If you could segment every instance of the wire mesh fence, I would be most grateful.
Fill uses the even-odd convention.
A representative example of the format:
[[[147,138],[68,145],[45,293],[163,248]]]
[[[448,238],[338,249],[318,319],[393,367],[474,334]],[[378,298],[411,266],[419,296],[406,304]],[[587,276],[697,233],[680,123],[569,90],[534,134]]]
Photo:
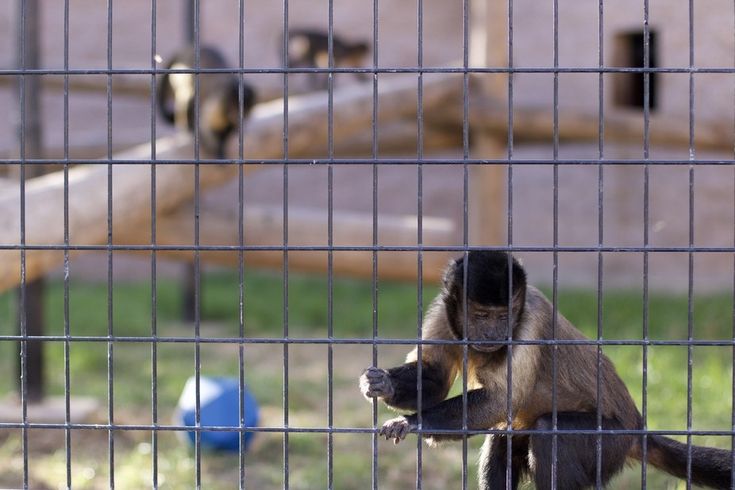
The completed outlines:
[[[438,63],[433,36],[443,20],[433,4],[419,0],[409,8],[372,0],[361,19],[368,53],[362,66],[344,66],[333,0],[319,3],[326,44],[314,66],[298,66],[289,57],[292,33],[315,5],[286,0],[277,6],[240,0],[228,4],[237,61],[230,67],[205,67],[206,16],[219,7],[185,0],[172,12],[183,17],[184,43],[194,45],[192,66],[162,66],[161,44],[172,47],[171,6],[158,1],[129,7],[107,0],[95,29],[104,41],[103,65],[72,67],[70,60],[76,3],[61,2],[61,61],[43,65],[41,14],[51,7],[34,0],[21,0],[3,13],[18,32],[14,66],[0,69],[0,77],[16,87],[11,104],[18,109],[18,148],[0,160],[6,179],[0,256],[5,294],[1,307],[10,327],[0,331],[0,346],[15,372],[4,387],[19,394],[0,423],[0,453],[8,456],[0,484],[25,488],[50,487],[377,488],[474,488],[479,434],[505,442],[503,488],[517,486],[519,453],[528,437],[551,436],[550,489],[569,463],[559,414],[570,404],[558,390],[559,358],[574,347],[595,349],[597,401],[607,396],[603,352],[613,358],[640,409],[640,426],[605,428],[602,402],[579,410],[595,416],[595,424],[572,432],[594,441],[593,487],[606,484],[603,456],[606,438],[634,436],[641,467],[626,471],[618,484],[651,488],[671,482],[651,471],[649,436],[678,437],[686,449],[677,474],[689,489],[696,480],[695,445],[732,449],[734,330],[735,274],[735,180],[733,176],[735,8],[704,13],[693,1],[674,15],[647,0],[589,5],[575,38],[573,5],[553,0],[542,8],[521,0],[454,2],[450,37],[461,62]],[[485,427],[473,427],[472,392],[482,382],[468,329],[460,339],[427,336],[426,323],[444,262],[482,250],[509,252],[524,259],[531,282],[542,276],[552,309],[550,338],[503,337],[504,419]],[[412,347],[419,358],[438,346],[462,351],[454,394],[461,402],[460,428],[423,427],[431,366],[418,362],[415,375],[418,434],[451,436],[461,443],[436,451],[425,448],[420,437],[390,448],[379,436],[387,412],[381,404],[365,405],[356,386],[363,367],[397,365]],[[513,361],[529,347],[550,348],[549,428],[520,423],[514,393],[520,375]],[[235,125],[225,152],[215,158],[200,127],[211,117],[206,82],[218,74],[236,78]],[[91,78],[104,112],[100,158],[86,158],[73,143],[73,100]],[[192,141],[165,139],[176,132],[161,127],[158,94],[164,76],[189,76],[193,102],[186,114]],[[120,152],[116,111],[125,113],[127,82],[145,95],[144,155]],[[205,421],[213,376],[228,375],[236,381],[235,423]],[[698,230],[698,176],[714,170],[700,185],[719,202],[708,224],[726,224],[713,239]],[[44,155],[42,134],[53,115],[38,104],[53,98],[60,114],[61,148],[53,158]],[[75,259],[96,252],[105,288],[75,284]],[[221,233],[208,226],[218,217],[206,203],[208,190],[230,181],[231,189],[219,199],[231,207]],[[252,62],[253,51],[274,50],[273,40],[248,34],[263,18],[277,35],[277,63]],[[655,172],[681,172],[684,184],[669,201],[656,197]],[[145,31],[145,62],[118,64],[112,54]],[[361,198],[368,216],[354,236],[339,234],[358,218],[344,219],[340,205]],[[235,456],[224,458],[206,449],[211,434],[236,434]],[[639,207],[628,225],[637,232],[623,238],[608,224],[625,205]],[[191,423],[184,423],[174,406],[187,374],[191,374]],[[393,229],[386,224],[397,213],[383,187],[402,196],[411,215]],[[279,205],[252,229],[252,194]],[[589,338],[557,338],[560,314],[573,319]],[[661,208],[675,201],[679,215],[667,219],[680,229],[672,241],[657,235],[666,225]],[[90,392],[102,403],[95,415],[78,419],[77,398]],[[411,48],[381,41],[381,26],[392,21]],[[684,299],[668,307],[652,283],[686,290]],[[451,207],[452,235],[447,240],[437,219],[425,211]],[[363,140],[341,141],[350,113],[368,119],[353,132]],[[300,207],[310,197],[321,200],[321,219],[308,221]],[[141,17],[137,32],[116,32],[116,16]],[[143,264],[132,287],[123,280],[129,254]],[[437,78],[450,76],[455,96],[436,101]],[[271,99],[248,112],[248,82]],[[717,33],[720,50],[698,40],[695,25]],[[169,257],[182,258],[191,266],[171,282]],[[225,328],[206,318],[225,303],[231,314]],[[262,191],[250,182],[256,169],[277,182]],[[586,286],[582,293],[564,282],[566,260],[577,260],[572,286]],[[408,92],[411,117],[382,115],[404,102]],[[570,233],[579,217],[593,232],[582,240]],[[320,96],[293,95],[304,78]],[[609,275],[628,288],[621,297],[608,290]],[[452,197],[436,204],[436,188],[452,187]],[[207,262],[229,264],[228,275],[204,268]],[[182,302],[191,316],[183,321],[170,312]],[[342,280],[344,271],[368,277],[361,284]],[[171,299],[181,282],[189,285],[185,298]],[[463,325],[470,326],[465,281]],[[277,271],[275,278],[257,270],[265,264]],[[60,79],[60,93],[41,95]],[[660,275],[661,269],[680,269],[684,275]],[[634,183],[639,194],[615,192]],[[411,236],[408,244],[395,237],[396,229]],[[568,210],[586,205],[584,219]],[[660,422],[668,408],[680,417]],[[49,406],[49,394],[58,396],[59,409]],[[321,326],[305,330],[311,314]],[[451,144],[434,150],[446,133]],[[700,257],[706,274],[694,275]],[[311,227],[323,235],[303,239]],[[363,95],[343,96],[358,85]],[[730,96],[707,98],[711,89]],[[666,284],[683,276],[686,286]],[[390,56],[402,49],[402,63]],[[320,125],[324,133],[303,133]]]

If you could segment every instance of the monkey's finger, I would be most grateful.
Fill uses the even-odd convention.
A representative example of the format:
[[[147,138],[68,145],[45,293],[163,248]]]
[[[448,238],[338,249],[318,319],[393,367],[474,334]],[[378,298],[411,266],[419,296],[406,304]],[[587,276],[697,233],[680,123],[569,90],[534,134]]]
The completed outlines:
[[[392,425],[385,426],[385,425],[380,429],[380,434],[384,436],[386,440],[389,440],[394,438],[398,436],[395,433],[395,427]]]
[[[392,439],[396,440],[400,440],[405,438],[408,432],[409,428],[408,424],[402,421],[397,421],[393,423],[388,423],[384,425],[381,429],[381,434],[385,436],[387,440]]]
[[[375,397],[382,396],[386,391],[384,387],[379,385],[370,384],[363,387],[362,392],[367,396]]]
[[[363,395],[367,397],[376,397],[380,396],[385,390],[379,386],[367,379],[361,379],[359,383],[359,388]]]
[[[379,392],[386,392],[389,386],[389,384],[388,383],[380,382],[373,382],[367,385],[367,387],[368,391]]]
[[[387,373],[383,370],[382,369],[374,368],[374,370],[369,370],[365,372],[363,376],[364,376],[369,380],[381,380],[386,378],[387,377]]]

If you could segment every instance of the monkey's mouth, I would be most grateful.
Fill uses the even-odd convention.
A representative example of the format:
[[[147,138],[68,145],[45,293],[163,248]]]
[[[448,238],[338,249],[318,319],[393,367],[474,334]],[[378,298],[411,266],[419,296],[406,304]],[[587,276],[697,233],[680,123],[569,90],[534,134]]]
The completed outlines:
[[[492,341],[495,342],[501,342],[506,339],[481,339],[480,342],[489,342],[487,343],[474,343],[470,344],[471,348],[479,352],[488,353],[497,351],[504,347],[505,347],[506,343],[488,343]]]

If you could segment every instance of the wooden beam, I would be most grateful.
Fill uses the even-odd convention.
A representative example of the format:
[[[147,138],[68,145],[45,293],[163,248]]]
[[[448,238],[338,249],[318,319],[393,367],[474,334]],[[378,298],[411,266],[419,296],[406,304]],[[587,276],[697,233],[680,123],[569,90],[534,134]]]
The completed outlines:
[[[252,247],[281,247],[283,243],[283,209],[276,207],[247,206],[244,210],[244,245]],[[289,246],[328,246],[328,218],[326,210],[297,208],[289,210],[288,225]],[[201,245],[235,246],[239,244],[237,211],[205,208],[199,211]],[[339,247],[371,247],[373,243],[373,216],[367,213],[337,212],[333,216],[333,245]],[[409,215],[380,215],[377,222],[378,246],[417,247],[418,217]],[[157,229],[157,245],[186,246],[193,244],[193,208],[187,207],[159,218]],[[415,280],[417,272],[417,251],[403,252],[378,252],[377,266],[379,278]],[[456,227],[450,219],[425,216],[422,221],[423,245],[441,247],[460,245]],[[334,251],[334,273],[361,277],[372,277],[372,251]],[[289,251],[289,269],[326,273],[327,251]],[[438,281],[450,254],[446,252],[423,252],[423,278],[430,281]],[[245,263],[251,265],[281,267],[283,262],[283,252],[279,250],[245,252]],[[231,251],[201,252],[200,257],[204,263],[237,266],[239,259],[237,250]],[[117,236],[115,240],[121,244],[149,244],[150,240],[147,231],[130,228],[125,233]],[[192,251],[159,251],[162,256],[192,261]]]
[[[67,205],[69,210],[68,234],[71,245],[98,245],[108,243],[108,197],[111,204],[112,238],[131,229],[149,229],[151,213],[151,144],[147,143],[114,156],[112,166],[101,163],[74,166],[69,172]],[[65,184],[62,171],[27,181],[25,186],[23,222],[26,245],[39,245],[43,248],[26,251],[24,277],[28,282],[63,263],[63,252],[49,247],[59,247],[64,245],[64,226]],[[195,190],[192,139],[185,134],[159,139],[156,143],[156,159],[179,162],[156,166],[156,213],[167,213],[191,199]],[[324,92],[289,98],[288,156],[294,158],[311,158],[326,154],[328,143],[328,108]],[[18,284],[21,278],[21,195],[19,186],[0,196],[0,256],[0,291]],[[335,142],[367,134],[371,131],[373,96],[372,84],[359,84],[336,90],[333,97],[333,137]],[[283,101],[273,101],[256,106],[245,127],[245,157],[252,159],[283,159]],[[408,77],[379,84],[380,107],[378,123],[385,124],[416,116],[416,77]],[[451,101],[461,100],[461,75],[427,77],[424,83],[424,106],[438,108]],[[238,174],[238,165],[199,165],[199,186],[201,190],[218,186]],[[236,137],[230,141],[230,157],[235,155]],[[251,171],[258,166],[248,165],[244,170]]]
[[[506,171],[504,166],[492,165],[475,165],[470,168],[469,217],[469,244],[474,245],[501,245],[505,237],[505,197]],[[508,48],[507,5],[506,1],[471,0],[471,67],[508,68]],[[472,79],[471,92],[475,100],[487,100],[492,98],[493,104],[498,107],[507,106],[508,73],[474,75]],[[470,157],[477,159],[502,159],[506,154],[506,138],[499,132],[477,130],[471,120]],[[497,117],[503,113],[495,110],[497,114],[489,117]]]
[[[288,97],[288,156],[294,158],[306,158],[326,155],[328,147],[328,94],[322,91],[310,94]],[[373,94],[372,84],[356,84],[335,90],[333,96],[333,122],[332,135],[335,145],[352,138],[364,137],[372,132]],[[257,105],[246,127],[245,146],[247,158],[283,158],[283,98]],[[383,125],[406,119],[417,121],[417,79],[414,75],[380,82],[378,91],[379,105],[377,125]],[[442,111],[449,106],[462,107],[462,74],[442,74],[424,78],[424,88],[423,105],[425,114]],[[230,141],[230,153],[235,155],[236,137]]]
[[[109,166],[104,164],[80,165],[69,170],[68,187],[68,204],[69,214],[68,231],[70,243],[77,245],[99,245],[107,242],[108,226],[108,176],[112,183],[110,200],[113,234],[125,228],[145,226],[151,214],[151,168],[148,164],[126,163]],[[65,182],[61,171],[26,181],[25,185],[23,222],[26,245],[59,246],[64,245],[64,220]],[[0,291],[20,283],[21,205],[20,184],[0,196],[0,243],[7,248],[0,252]],[[156,166],[156,206],[158,212],[167,212],[190,200],[194,194],[194,166],[189,164],[173,164]],[[24,276],[29,281],[63,263],[63,251],[46,249],[26,251]],[[236,167],[208,165],[201,168],[199,179],[202,189],[223,183],[236,172]],[[157,142],[158,157],[162,159],[177,159],[182,150],[191,144],[188,138],[163,138]],[[117,160],[146,162],[150,157],[150,145],[144,145],[116,155]]]
[[[117,74],[114,79],[111,87],[113,95],[123,95],[139,97],[150,97],[151,89],[150,78],[141,79],[138,75],[125,75]],[[97,93],[101,96],[106,96],[108,89],[108,80],[106,75],[85,74],[79,75],[70,75],[68,79],[69,89],[72,93]],[[47,91],[63,91],[65,87],[65,81],[63,77],[55,76],[39,76],[43,89]],[[10,87],[17,83],[17,77],[11,76],[2,76],[0,80],[0,87]]]
[[[469,123],[473,132],[490,134],[502,139],[507,138],[508,124],[507,106],[503,97],[485,96],[471,91]],[[540,142],[551,143],[554,132],[553,112],[547,107],[524,107],[515,105],[513,109],[513,133],[515,143]],[[642,144],[643,139],[644,123],[642,114],[631,111],[610,109],[605,112],[604,127],[604,141],[626,144]],[[581,112],[565,111],[559,115],[558,132],[561,141],[598,143],[598,115]],[[649,117],[649,138],[652,145],[687,148],[689,144],[689,125],[682,125],[679,119],[666,114],[654,114]],[[694,144],[698,150],[720,150],[731,151],[734,141],[731,121],[697,120]],[[427,125],[462,125],[462,107],[448,106],[444,112],[431,114],[426,121]]]

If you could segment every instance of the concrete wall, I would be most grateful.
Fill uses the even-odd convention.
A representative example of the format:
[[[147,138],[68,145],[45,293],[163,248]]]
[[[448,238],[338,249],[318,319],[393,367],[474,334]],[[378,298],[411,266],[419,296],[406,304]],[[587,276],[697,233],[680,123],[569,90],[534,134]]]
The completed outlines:
[[[732,68],[735,62],[734,17],[732,2],[713,0],[704,4],[695,2],[693,21],[694,68]],[[579,67],[594,68],[599,65],[599,25],[598,2],[581,2],[573,0],[559,0],[558,30],[559,34],[558,64],[562,67]],[[551,1],[520,0],[514,2],[514,20],[515,65],[519,67],[553,67],[553,14]],[[687,68],[689,64],[689,10],[687,1],[650,0],[649,28],[657,33],[659,68]],[[731,120],[735,81],[730,74],[697,74],[694,78],[695,118]],[[621,33],[643,30],[643,0],[616,0],[604,2],[603,47],[603,65],[615,66],[616,38]],[[584,110],[596,113],[598,106],[598,74],[562,74],[559,78],[560,110]],[[658,74],[660,86],[658,114],[679,119],[688,125],[689,103],[689,74]],[[550,106],[553,91],[553,75],[518,74],[516,86],[517,103]],[[604,75],[606,110],[616,110],[612,97],[616,74]]]
[[[604,244],[612,246],[639,246],[643,244],[643,169],[639,167],[606,167],[604,185]],[[709,247],[733,245],[733,168],[709,166],[695,168],[694,221],[695,245]],[[654,167],[650,175],[650,244],[664,246],[687,246],[689,231],[689,190],[688,167]],[[516,166],[514,173],[514,245],[552,246],[553,181],[550,167]],[[561,168],[559,196],[559,243],[566,246],[595,246],[598,238],[597,169],[589,166]],[[699,67],[733,67],[735,29],[732,3],[722,0],[694,3],[694,66]],[[598,67],[598,1],[559,0],[559,65],[565,67]],[[553,67],[552,1],[514,0],[514,65],[520,67]],[[129,0],[113,2],[113,68],[151,68],[151,16],[149,0]],[[98,0],[70,0],[69,67],[76,69],[107,67],[107,4]],[[395,0],[378,1],[379,65],[386,68],[417,65],[417,3]],[[424,66],[462,65],[462,0],[424,0]],[[245,0],[245,67],[280,67],[278,40],[283,28],[282,1]],[[659,67],[688,67],[688,1],[650,0],[650,27],[658,33]],[[71,91],[69,127],[72,157],[83,145],[107,145],[107,94]],[[727,74],[695,74],[695,122],[716,120],[732,128],[735,76]],[[115,96],[113,102],[113,144],[117,147],[145,141],[150,137],[151,107],[149,96]],[[219,44],[235,64],[238,55],[238,0],[202,0],[202,41]],[[462,168],[427,169],[425,173],[426,211],[462,220]],[[642,0],[607,0],[604,13],[604,65],[613,64],[616,35],[642,28]],[[559,108],[561,116],[570,111],[598,113],[598,74],[560,74],[559,79]],[[380,212],[415,212],[415,171],[381,168]],[[334,31],[348,38],[373,40],[373,1],[334,1]],[[689,74],[660,74],[660,107],[654,114],[689,127]],[[45,1],[43,15],[43,67],[63,68],[63,1]],[[181,1],[159,0],[156,18],[156,52],[165,57],[183,43]],[[553,74],[516,74],[514,101],[519,106],[536,106],[552,110]],[[685,290],[687,286],[687,254],[657,254],[651,258],[651,286]],[[697,287],[731,287],[733,274],[731,254],[697,254],[695,269]],[[618,287],[642,283],[641,254],[606,254],[606,279]],[[595,284],[596,254],[562,254],[559,279],[564,284]],[[324,169],[294,169],[294,194],[299,187],[309,189],[308,195],[290,196],[290,202],[317,205],[326,199]],[[328,0],[289,0],[290,26],[327,26]],[[58,90],[44,95],[46,146],[60,148],[63,142],[63,96]],[[281,173],[275,169],[247,181],[250,202],[281,202]],[[0,3],[0,64],[7,66],[14,60],[15,2]],[[369,195],[360,206],[354,196],[364,189],[365,175],[354,175],[338,181],[336,204],[342,209],[371,210]],[[551,280],[550,253],[538,253],[525,255],[537,283]],[[605,145],[605,157],[637,159],[643,156],[642,138],[627,145]],[[560,143],[560,157],[598,159],[595,144]],[[12,155],[16,137],[13,121],[4,117],[0,121],[0,151]],[[545,143],[516,147],[516,158],[551,158],[551,139]],[[264,91],[282,91],[282,75],[258,74],[246,77]],[[689,159],[689,148],[652,148],[650,156],[657,159]],[[10,87],[0,87],[0,107],[7,115],[18,103]],[[617,111],[612,100],[614,75],[604,75],[606,113]],[[731,159],[733,154],[695,152],[695,158]],[[415,75],[383,74],[381,80]],[[150,75],[133,77],[150,84]],[[159,122],[158,134],[168,130]]]

